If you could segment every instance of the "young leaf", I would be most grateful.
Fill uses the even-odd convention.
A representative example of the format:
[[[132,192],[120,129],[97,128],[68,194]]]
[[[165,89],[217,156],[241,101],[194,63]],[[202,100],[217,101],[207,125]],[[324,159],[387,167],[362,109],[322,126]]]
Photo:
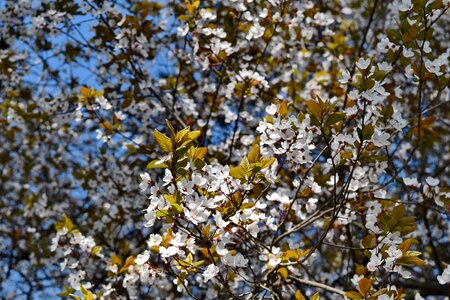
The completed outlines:
[[[192,148],[191,156],[192,158],[203,159],[207,154],[207,147],[199,147],[197,148]]]
[[[154,135],[155,139],[161,148],[161,149],[167,153],[170,153],[172,150],[172,143],[171,139],[166,136],[157,130],[154,130]]]
[[[279,107],[278,111],[281,116],[285,116],[288,112],[288,105],[289,105],[288,101],[284,100],[279,102]]]
[[[249,164],[250,163],[255,163],[259,161],[260,155],[260,149],[258,145],[254,145],[250,152],[249,153],[247,157],[248,157]]]
[[[300,291],[301,290],[297,290],[295,294],[295,299],[298,300],[306,300],[306,299]]]
[[[201,131],[198,130],[196,131],[189,132],[188,136],[190,140],[195,140],[201,135]]]
[[[356,300],[360,300],[365,298],[362,295],[355,291],[350,291],[345,293],[346,297],[348,297],[349,299]]]
[[[329,117],[325,123],[325,125],[327,125],[329,126],[341,121],[344,119],[345,119],[346,115],[344,113],[340,112],[335,112],[337,113],[334,113]]]
[[[161,164],[160,159],[156,159],[152,161],[147,165],[148,170],[149,169],[164,168],[168,168],[168,165],[164,163],[162,163]]]
[[[368,279],[364,277],[358,283],[358,289],[362,296],[367,296],[372,287],[372,282]]]
[[[317,292],[309,299],[312,300],[319,300],[320,298],[320,296],[319,292]]]
[[[99,253],[101,251],[102,247],[97,245],[98,246],[96,246],[92,249],[91,254],[95,255]]]
[[[189,127],[187,127],[182,130],[176,133],[175,137],[174,138],[176,146],[182,145],[186,140],[187,136],[188,138],[189,131]]]
[[[307,104],[308,108],[311,114],[315,116],[319,122],[322,118],[322,108],[318,103],[313,100],[311,100],[307,102]]]
[[[284,280],[286,280],[288,277],[288,270],[284,267],[279,269],[278,268],[278,273],[281,275]]]
[[[236,167],[231,167],[229,172],[230,176],[231,176],[236,179],[245,179],[246,173],[242,166],[240,165]]]
[[[168,129],[169,127],[169,130],[172,136],[175,136],[176,134],[174,127],[172,126],[169,120],[165,119],[166,125]]]

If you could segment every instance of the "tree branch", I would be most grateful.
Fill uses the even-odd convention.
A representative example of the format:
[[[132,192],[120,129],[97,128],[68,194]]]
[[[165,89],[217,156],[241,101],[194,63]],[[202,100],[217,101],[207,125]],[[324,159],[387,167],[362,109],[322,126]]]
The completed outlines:
[[[288,276],[288,280],[289,279],[297,283],[311,286],[323,289],[324,290],[337,294],[341,295],[344,299],[348,299],[347,298],[344,291],[338,289],[325,284],[309,280],[305,279],[301,279],[293,276]]]

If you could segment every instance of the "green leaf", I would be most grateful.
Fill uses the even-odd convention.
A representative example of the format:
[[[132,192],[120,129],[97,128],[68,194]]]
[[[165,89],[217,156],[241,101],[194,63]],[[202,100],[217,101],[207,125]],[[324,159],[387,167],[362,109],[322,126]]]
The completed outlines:
[[[84,299],[87,300],[94,300],[93,294],[89,291],[88,290],[87,295],[84,296]]]
[[[403,204],[400,204],[394,208],[390,214],[392,218],[398,222],[399,221],[400,221],[405,214],[406,212],[405,208]]]
[[[287,268],[283,267],[279,269],[278,268],[278,273],[281,275],[284,280],[286,280],[288,277],[288,273],[289,275]]]
[[[250,169],[250,165],[249,161],[247,157],[245,157],[241,160],[240,165],[247,174]]]
[[[174,160],[176,161],[184,157],[185,155],[188,151],[192,145],[188,145],[186,146],[182,146],[176,149],[174,155]]]
[[[174,127],[172,126],[169,120],[165,119],[166,125],[168,129],[169,127],[169,130],[172,136],[175,136],[176,135]]]
[[[344,119],[345,119],[346,115],[344,113],[340,112],[335,112],[337,113],[333,113],[327,120],[325,124],[329,126],[341,121]]]
[[[415,257],[421,255],[422,253],[418,251],[407,251],[406,256],[411,257]]]
[[[127,149],[128,149],[130,154],[138,153],[137,152],[136,146],[135,148],[134,146],[130,144],[127,144],[125,145]]]
[[[240,165],[236,167],[232,167],[231,166],[229,175],[236,179],[245,179],[246,175],[246,173],[242,166]]]
[[[376,292],[372,294],[371,293],[371,297],[375,297],[385,294],[387,292],[387,288],[383,288],[381,289]]]
[[[363,296],[356,291],[350,291],[345,293],[347,297],[353,300],[359,300],[364,299]]]
[[[402,251],[403,255],[404,254],[408,251],[412,244],[413,240],[414,239],[407,239],[403,241],[397,248]]]
[[[116,254],[112,254],[111,258],[111,262],[114,266],[116,263],[119,267],[122,266],[123,262],[121,258],[117,255]]]
[[[260,162],[261,169],[264,169],[270,167],[276,160],[276,158],[265,158],[267,159],[262,159]]]
[[[203,160],[195,158],[197,159],[194,160],[194,164],[196,168],[200,170],[203,169],[203,168],[206,164]]]
[[[399,30],[391,29],[387,29],[386,32],[387,35],[391,41],[398,41],[402,36],[401,32],[397,31]]]
[[[252,176],[256,174],[262,169],[259,163],[257,164],[252,164],[251,169],[250,167],[251,174]]]
[[[180,15],[178,18],[179,20],[184,21],[189,21],[190,17],[187,15]]]
[[[372,136],[374,132],[374,128],[373,125],[369,124],[365,126],[364,127],[362,130],[362,140],[369,140]]]
[[[199,260],[201,261],[194,262],[193,265],[195,267],[197,267],[203,265],[205,261],[203,260]]]
[[[281,101],[280,100],[279,107],[278,111],[281,116],[285,116],[288,112],[288,107],[289,103],[285,100]]]
[[[257,204],[254,202],[246,202],[248,203],[244,203],[240,206],[240,210],[242,211],[246,209],[254,207]]]
[[[247,157],[248,157],[248,161],[251,163],[255,163],[259,161],[260,157],[260,149],[258,145],[254,145],[250,152],[249,153]]]
[[[99,126],[102,128],[108,131],[114,131],[115,128],[114,127],[110,122],[106,121],[107,122],[101,122],[100,121]]]
[[[306,300],[306,299],[302,293],[301,294],[300,290],[297,290],[295,294],[295,299],[298,300]]]
[[[366,236],[365,236],[363,240],[362,241],[362,245],[366,248],[372,248],[376,246],[376,236],[370,234]]]
[[[391,116],[392,118],[394,112],[393,107],[392,105],[388,105],[386,108],[384,116],[386,121],[391,119]]]
[[[192,131],[191,133],[190,131],[188,135],[189,139],[194,140],[195,140],[201,135],[201,131]]]
[[[313,125],[319,127],[320,127],[321,123],[321,122],[316,116],[312,115],[310,115],[311,121],[311,125]]]
[[[156,216],[159,217],[164,217],[171,214],[170,213],[168,210],[159,210],[156,212]]]
[[[176,166],[176,170],[179,175],[181,175],[181,172],[186,172],[186,170],[184,168],[186,167],[190,160],[188,157],[186,157],[182,159],[178,161],[177,160]]]
[[[86,297],[86,295],[88,294],[88,290],[87,292],[86,288],[83,287],[83,285],[80,286],[80,291],[82,295]]]
[[[197,147],[199,148],[194,148],[191,153],[191,157],[193,158],[202,159],[207,155],[207,147]]]
[[[63,227],[67,228],[69,232],[73,229],[73,224],[70,218],[65,214],[63,214]]]
[[[65,285],[64,286],[64,291],[56,295],[59,297],[67,297],[71,295],[69,294],[73,294],[76,290],[72,288]]]
[[[322,118],[322,113],[323,109],[322,108],[318,103],[313,100],[311,100],[307,102],[307,104],[308,108],[311,114],[315,116],[319,122]]]
[[[317,292],[309,299],[312,300],[316,300],[320,299],[320,295],[319,292]]]
[[[166,136],[157,130],[155,128],[154,132],[154,136],[157,143],[158,143],[162,150],[166,152],[166,153],[170,153],[172,150],[172,143],[171,139]]]
[[[182,212],[183,210],[182,206],[180,205],[181,203],[181,198],[178,194],[174,195],[171,195],[165,194],[164,197],[166,201],[168,201],[171,206],[174,210],[175,213],[178,214]]]
[[[91,254],[95,255],[99,253],[101,251],[102,247],[100,246],[96,246],[92,249]]]
[[[152,161],[147,165],[148,170],[149,169],[163,168],[168,168],[168,165],[164,163],[159,163],[160,159],[156,159]]]
[[[372,89],[375,84],[375,80],[371,78],[370,78],[366,80],[362,83],[362,89],[364,90],[368,90]]]
[[[404,256],[400,258],[395,262],[401,265],[406,265],[404,266],[412,265],[421,266],[425,264],[425,261],[415,256]]]
[[[184,143],[188,137],[189,131],[189,127],[187,127],[177,133],[176,134],[174,140],[176,145],[180,145]]]

